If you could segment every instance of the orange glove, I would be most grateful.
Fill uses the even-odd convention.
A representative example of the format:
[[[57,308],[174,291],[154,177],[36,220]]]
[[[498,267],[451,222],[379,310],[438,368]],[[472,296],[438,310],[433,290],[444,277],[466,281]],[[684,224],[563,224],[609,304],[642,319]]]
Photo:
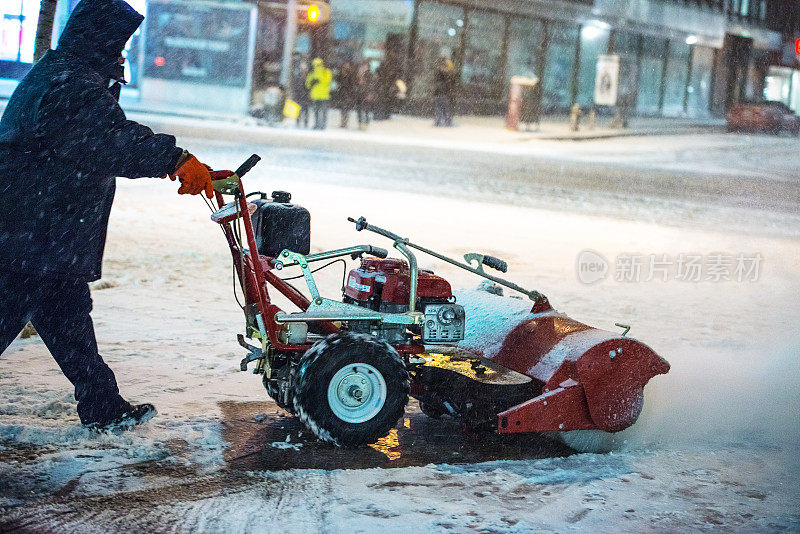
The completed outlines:
[[[213,188],[212,179],[209,170],[195,157],[190,154],[188,158],[170,177],[172,180],[179,179],[182,184],[178,191],[179,194],[187,194],[196,195],[205,191],[207,198],[211,199],[213,196]]]

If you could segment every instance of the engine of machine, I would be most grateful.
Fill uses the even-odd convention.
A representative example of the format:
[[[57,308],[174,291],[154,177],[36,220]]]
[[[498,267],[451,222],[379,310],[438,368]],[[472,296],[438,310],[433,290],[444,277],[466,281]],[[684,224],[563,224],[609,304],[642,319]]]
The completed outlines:
[[[432,272],[420,269],[418,279],[416,308],[423,313],[425,317],[421,332],[415,332],[402,325],[379,324],[363,321],[351,322],[350,327],[351,331],[369,333],[385,340],[391,344],[407,342],[412,335],[421,335],[425,344],[453,343],[464,339],[465,314],[463,307],[455,303],[450,284],[443,278],[436,275]],[[359,268],[350,270],[344,292],[344,301],[377,311],[388,313],[403,313],[408,311],[410,294],[411,274],[408,264],[403,260],[391,259],[363,258]]]

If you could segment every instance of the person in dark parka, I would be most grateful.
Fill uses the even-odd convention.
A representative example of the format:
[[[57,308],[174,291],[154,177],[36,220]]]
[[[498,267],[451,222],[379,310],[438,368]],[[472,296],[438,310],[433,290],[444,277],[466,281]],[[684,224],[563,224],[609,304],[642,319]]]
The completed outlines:
[[[210,170],[177,145],[174,136],[153,133],[149,128],[127,119],[117,102],[120,86],[124,82],[122,50],[144,18],[122,0],[81,0],[72,13],[55,50],[49,50],[20,83],[10,99],[0,121],[0,345],[1,354],[30,320],[68,379],[74,384],[80,422],[95,428],[126,428],[155,416],[155,408],[149,404],[133,406],[120,396],[114,374],[98,353],[90,312],[92,307],[88,282],[99,279],[109,215],[115,192],[115,177],[170,177],[181,181],[180,193],[212,195]]]
[[[442,126],[449,127],[453,125],[453,117],[452,110],[455,90],[457,83],[457,73],[454,65],[452,61],[446,58],[440,58],[437,63],[434,75],[434,111],[435,119],[434,126],[438,127]]]
[[[340,124],[340,128],[348,128],[350,112],[356,108],[356,69],[351,61],[347,60],[342,65],[339,70],[337,77],[337,92],[336,90],[338,105],[341,113]]]

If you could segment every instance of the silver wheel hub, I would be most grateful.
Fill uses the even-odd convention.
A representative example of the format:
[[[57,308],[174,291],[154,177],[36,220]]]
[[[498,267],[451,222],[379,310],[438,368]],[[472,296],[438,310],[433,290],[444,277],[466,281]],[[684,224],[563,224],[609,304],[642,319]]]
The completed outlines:
[[[362,363],[355,363],[346,366],[337,371],[329,383],[327,392],[328,402],[331,409],[338,418],[349,423],[360,423],[370,420],[380,412],[386,402],[387,392],[385,380],[379,371],[371,365]]]

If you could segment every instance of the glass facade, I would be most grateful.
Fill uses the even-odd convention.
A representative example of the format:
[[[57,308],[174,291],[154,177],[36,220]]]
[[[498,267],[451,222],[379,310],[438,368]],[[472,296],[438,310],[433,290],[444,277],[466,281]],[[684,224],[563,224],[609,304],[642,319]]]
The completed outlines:
[[[40,7],[40,0],[0,0],[0,78],[21,79],[32,66],[34,54],[36,32]],[[139,71],[139,46],[142,28],[138,28],[122,53],[126,57],[125,76],[130,86],[135,87]],[[138,12],[145,14],[147,0],[126,0]],[[77,4],[79,0],[70,0],[65,4],[60,4],[68,15]],[[59,27],[57,15],[53,31],[56,39],[63,28]]]
[[[767,74],[767,70],[768,60],[767,55],[764,51],[756,49],[751,49],[750,59],[747,71],[745,83],[745,98],[752,100],[760,99],[763,94],[764,88],[764,81]]]
[[[685,41],[677,40],[670,40],[667,61],[666,76],[664,86],[664,95],[662,111],[664,115],[675,116],[683,114],[686,95],[688,70],[688,64],[690,47]]]
[[[687,113],[692,116],[707,116],[710,112],[710,104],[712,75],[714,64],[714,49],[702,46],[692,46],[692,65],[687,92]]]
[[[435,65],[439,58],[448,57],[455,64],[460,81],[457,98],[477,112],[502,112],[512,76],[538,77],[542,84],[543,112],[564,112],[576,101],[583,109],[593,106],[597,56],[609,53],[620,56],[617,104],[642,115],[699,116],[724,113],[724,105],[738,98],[760,98],[771,59],[766,52],[752,46],[749,61],[731,80],[717,80],[724,70],[717,64],[727,52],[699,45],[696,38],[666,28],[654,33],[652,28],[626,26],[623,31],[604,21],[550,20],[567,15],[563,10],[534,15],[524,9],[508,10],[507,6],[451,0],[330,0],[330,20],[312,36],[307,29],[298,34],[294,49],[307,54],[324,49],[329,64],[335,67],[345,60],[369,60],[374,71],[382,62],[393,66],[392,72],[405,80],[410,88],[409,103],[431,100]],[[161,0],[128,0],[140,13],[150,9],[148,32],[159,36],[136,33],[126,50],[126,76],[134,88],[142,76],[192,80],[207,79],[221,85],[240,85],[248,68],[257,79],[257,66],[249,67],[234,29],[219,39],[201,35],[207,22],[180,13],[190,2]],[[0,78],[20,79],[31,66],[40,0],[1,0],[0,5]],[[255,63],[267,64],[278,73],[283,31],[279,18],[267,20],[259,13]],[[731,0],[732,18],[763,20],[765,0]],[[56,34],[78,0],[59,0]],[[248,0],[209,0],[201,3],[213,11]],[[165,47],[185,55],[177,65],[166,60]],[[163,27],[165,20],[182,18],[174,36]],[[193,48],[200,40],[220,49],[203,54]],[[225,58],[222,47],[232,51]],[[162,12],[174,6],[172,15]],[[194,28],[186,35],[183,26]],[[243,19],[235,24],[247,26]],[[679,0],[690,5],[694,0]],[[706,5],[712,1],[696,0]],[[669,40],[658,36],[670,34]]]
[[[580,60],[578,76],[578,82],[577,103],[583,107],[589,107],[594,105],[594,95],[598,56],[607,54],[608,49],[609,29],[589,24],[582,27],[580,31]]]
[[[506,88],[512,76],[541,77],[543,68],[541,64],[543,48],[544,26],[542,22],[533,19],[521,18],[513,18],[509,26],[507,60],[505,72],[505,82]]]
[[[337,64],[346,59],[353,60],[368,59],[374,63],[373,68],[386,58],[387,43],[395,43],[404,49],[398,52],[405,54],[406,40],[413,13],[413,1],[407,0],[381,2],[380,9],[375,9],[375,0],[337,0],[331,4],[331,47],[333,55],[333,64]],[[400,36],[400,39],[389,37],[393,35]]]
[[[504,108],[510,79],[514,76],[538,77],[542,84],[542,111],[547,112],[565,112],[575,102],[585,109],[594,106],[594,92],[598,55],[614,54],[620,57],[617,105],[639,115],[698,116],[719,113],[715,62],[719,56],[714,49],[693,43],[689,36],[665,30],[662,34],[672,34],[669,39],[630,27],[618,29],[600,20],[583,23],[528,17],[524,12],[505,13],[482,4],[439,0],[331,0],[330,41],[334,65],[341,57],[373,59],[375,67],[386,58],[390,41],[397,44],[399,61],[411,90],[408,100],[414,109],[424,109],[432,97],[434,71],[437,60],[444,57],[452,60],[461,79],[457,98],[474,112],[498,113]],[[757,93],[762,89],[757,83],[767,63],[766,58],[754,58],[750,72],[744,74],[741,87]]]
[[[636,111],[644,115],[652,115],[660,113],[660,95],[664,66],[664,52],[667,40],[644,36],[641,39],[641,54],[639,70],[639,82],[637,92],[637,100]]]
[[[246,9],[228,8],[223,4],[212,6],[194,6],[157,2],[149,2],[147,15],[150,20],[145,41],[144,66],[144,76],[150,78],[186,82],[186,83],[242,87],[246,85],[248,72],[253,67],[248,64],[248,57],[240,51],[248,49],[250,12]]]
[[[614,33],[613,48],[613,52],[620,57],[620,67],[618,89],[618,104],[625,107],[628,110],[633,110],[636,106],[638,85],[640,80],[640,66],[638,61],[640,46],[640,39],[639,35],[623,31],[618,31]]]
[[[476,11],[468,14],[468,30],[466,35],[461,73],[463,98],[483,98],[500,97],[502,79],[498,76],[503,66],[502,50],[500,45],[503,41],[505,32],[505,17],[495,14]]]
[[[0,4],[0,60],[29,64],[33,62],[34,44],[39,12],[39,0],[3,0]]]
[[[418,21],[418,34],[413,53],[413,59],[411,63],[413,74],[412,98],[424,99],[432,97],[434,72],[437,60],[443,57],[453,60],[458,69],[462,58],[462,36],[465,24],[465,14],[462,8],[430,2],[423,2],[419,4]]]
[[[782,102],[787,105],[796,113],[800,112],[800,71],[784,67],[779,67],[771,66],[768,71],[763,91],[763,98],[767,100],[778,101]]]
[[[544,110],[556,108],[568,108],[571,104],[573,90],[572,85],[573,71],[579,34],[578,26],[552,22],[547,25],[548,44],[546,54],[546,62],[544,70],[543,89],[543,97],[542,102]]]

